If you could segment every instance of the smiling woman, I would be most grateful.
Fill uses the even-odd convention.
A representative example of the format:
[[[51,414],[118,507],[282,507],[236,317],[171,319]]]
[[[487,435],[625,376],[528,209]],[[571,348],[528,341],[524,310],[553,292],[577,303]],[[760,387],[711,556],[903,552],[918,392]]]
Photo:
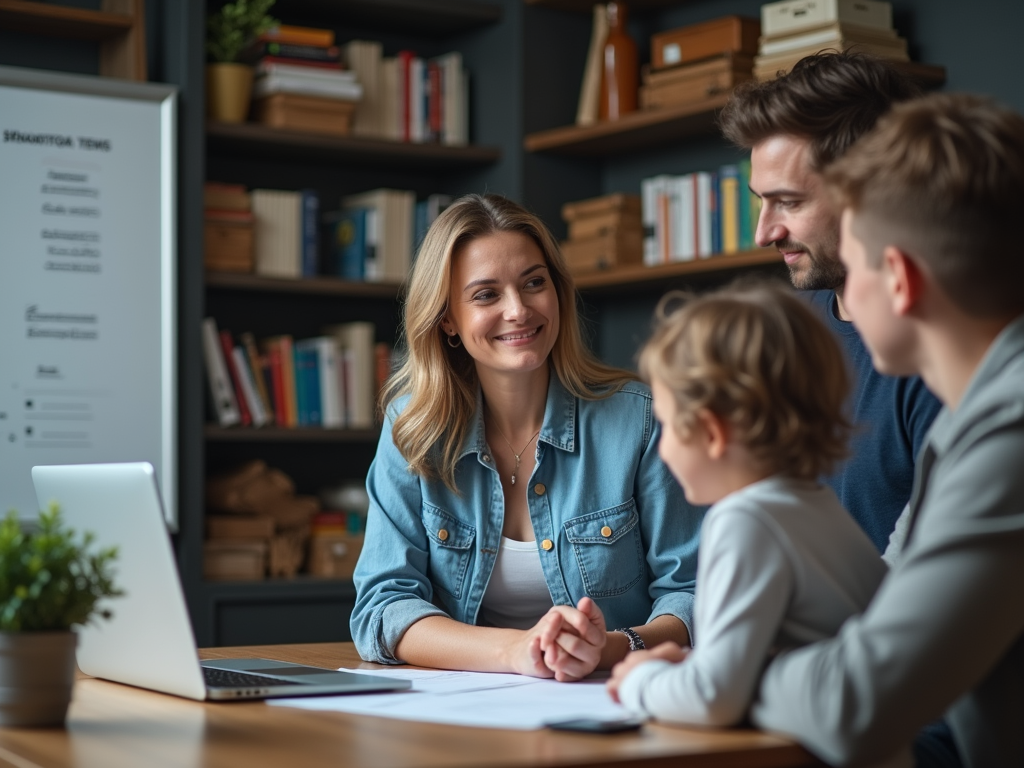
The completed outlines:
[[[701,511],[691,508],[657,455],[659,430],[653,418],[650,391],[629,372],[603,365],[584,347],[576,311],[576,291],[556,242],[540,220],[504,197],[469,195],[449,207],[431,227],[416,260],[405,310],[406,359],[384,390],[385,425],[367,483],[371,504],[364,547],[356,571],[357,603],[350,622],[354,639],[365,660],[456,669],[513,672],[570,681],[611,666],[633,648],[668,640],[688,645]]]

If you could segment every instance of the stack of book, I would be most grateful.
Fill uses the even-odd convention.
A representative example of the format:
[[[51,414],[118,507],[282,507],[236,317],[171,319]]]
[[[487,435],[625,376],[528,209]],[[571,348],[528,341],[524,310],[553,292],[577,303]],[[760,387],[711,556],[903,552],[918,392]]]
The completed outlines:
[[[564,204],[561,215],[568,225],[569,239],[560,245],[571,272],[577,274],[629,264],[641,262],[643,237],[640,196],[617,193],[596,198]]]
[[[369,429],[374,426],[376,395],[390,373],[390,347],[384,343],[375,343],[375,325],[371,322],[351,322],[325,327],[321,336],[296,340],[291,335],[281,334],[257,341],[251,333],[241,333],[236,341],[230,331],[218,328],[215,318],[207,317],[203,322],[203,342],[212,413],[220,426],[265,426]]]
[[[342,198],[340,210],[325,215],[325,228],[326,262],[333,265],[335,275],[351,280],[401,282],[406,279],[412,263],[414,231],[415,195],[412,191],[382,188]]]
[[[204,186],[204,267],[212,271],[237,272],[252,272],[254,268],[254,216],[251,210],[251,198],[244,185],[207,182]]]
[[[447,145],[468,145],[468,75],[464,68],[461,53],[453,52],[425,59],[408,50],[400,51],[396,57],[383,57],[380,42],[357,40],[347,44],[344,49],[348,65],[364,88],[364,95],[355,112],[353,130],[356,135],[417,143],[432,142]]]
[[[314,190],[289,191],[285,190],[255,189],[251,191],[252,211],[255,217],[254,266],[256,274],[270,277],[289,278],[313,277],[319,273],[319,197]]]
[[[641,181],[642,215],[644,228],[643,261],[648,266],[689,260],[753,249],[755,232],[761,201],[749,191],[750,165],[748,160],[737,164],[726,164],[716,171],[674,175],[659,175]]]
[[[644,69],[640,91],[640,104],[642,108],[661,108],[696,102],[723,93],[727,93],[740,83],[752,79],[753,57],[757,50],[760,25],[757,20],[736,16],[729,16],[656,34],[651,39],[652,51],[651,66]]]
[[[206,510],[206,541],[204,545],[204,575],[207,580],[263,579],[267,575],[286,578],[296,576],[303,563],[311,530],[311,522],[321,508],[317,497],[296,495],[294,482],[281,471],[269,467],[262,460],[253,460],[234,470],[207,479],[205,497]]]
[[[249,52],[249,58],[255,64],[256,76],[253,88],[256,120],[273,127],[334,135],[349,135],[356,102],[362,97],[363,89],[355,74],[342,68],[339,49],[334,45],[333,30],[280,25],[261,35]]]
[[[755,76],[760,80],[768,80],[786,72],[800,59],[824,50],[856,51],[895,61],[908,61],[907,41],[898,35],[892,26],[892,8],[890,3],[877,0],[782,0],[761,7],[762,26],[759,53],[754,62]]]

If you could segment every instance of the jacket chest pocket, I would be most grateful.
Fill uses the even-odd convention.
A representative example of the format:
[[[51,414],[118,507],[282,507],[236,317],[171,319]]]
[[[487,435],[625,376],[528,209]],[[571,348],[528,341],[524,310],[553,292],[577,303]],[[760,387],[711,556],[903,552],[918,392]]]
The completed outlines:
[[[573,549],[587,594],[592,597],[610,597],[624,593],[640,581],[644,572],[644,556],[636,504],[632,499],[624,504],[571,519],[564,524],[566,535]]]
[[[442,590],[457,599],[461,598],[466,575],[471,558],[475,536],[475,528],[460,521],[438,508],[424,505],[422,513],[423,522],[428,540],[430,562],[429,573],[431,581],[435,588]]]

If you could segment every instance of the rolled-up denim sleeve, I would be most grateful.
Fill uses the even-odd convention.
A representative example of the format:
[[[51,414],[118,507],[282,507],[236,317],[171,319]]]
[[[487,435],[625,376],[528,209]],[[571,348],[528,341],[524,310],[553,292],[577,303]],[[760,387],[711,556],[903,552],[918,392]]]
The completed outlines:
[[[649,590],[653,605],[649,621],[661,615],[673,615],[683,621],[694,641],[693,610],[700,528],[706,508],[694,506],[687,502],[683,491],[658,454],[660,427],[650,414],[648,420],[649,437],[637,471],[635,492],[646,550],[646,559],[650,577]]]
[[[433,590],[428,574],[428,541],[422,522],[420,478],[409,470],[407,463],[393,443],[391,430],[392,413],[385,420],[375,457],[367,476],[367,489],[370,501],[363,548],[355,570],[356,603],[350,619],[350,630],[358,652],[364,660],[387,664],[403,663],[396,657],[396,647],[408,627],[428,615],[447,615],[431,602]]]

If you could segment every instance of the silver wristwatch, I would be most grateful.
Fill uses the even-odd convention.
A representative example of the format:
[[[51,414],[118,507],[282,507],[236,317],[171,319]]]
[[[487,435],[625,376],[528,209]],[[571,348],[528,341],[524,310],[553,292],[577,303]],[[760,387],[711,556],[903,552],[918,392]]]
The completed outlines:
[[[646,647],[643,640],[640,635],[631,628],[627,627],[617,628],[612,631],[624,634],[629,641],[629,650],[632,651],[642,650]]]

